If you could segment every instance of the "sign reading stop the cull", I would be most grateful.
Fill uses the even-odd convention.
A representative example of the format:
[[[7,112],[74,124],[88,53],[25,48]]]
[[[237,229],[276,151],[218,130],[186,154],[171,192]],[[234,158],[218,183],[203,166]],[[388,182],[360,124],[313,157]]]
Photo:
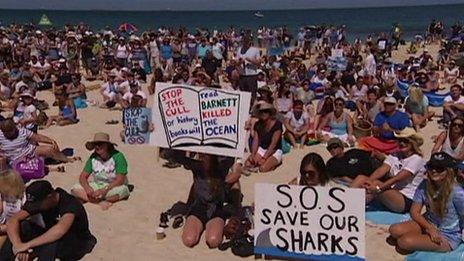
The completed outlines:
[[[363,190],[340,187],[316,187],[280,185],[257,183],[255,189],[255,253],[278,257],[289,258],[319,260],[365,260],[365,254],[365,195]]]
[[[151,114],[152,110],[149,108],[126,108],[124,112],[125,142],[127,144],[148,144],[150,140],[150,136],[151,132],[150,128],[151,118]]]
[[[231,91],[217,88],[161,83],[157,83],[153,108],[153,122],[156,127],[152,135],[151,141],[154,145],[167,148],[236,157],[242,157],[245,151],[246,137],[245,122],[249,118],[250,93],[245,92]]]

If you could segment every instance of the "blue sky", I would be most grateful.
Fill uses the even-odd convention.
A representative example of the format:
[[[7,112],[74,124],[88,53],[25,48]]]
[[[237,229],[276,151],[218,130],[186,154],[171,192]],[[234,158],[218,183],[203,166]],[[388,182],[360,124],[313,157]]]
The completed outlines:
[[[464,0],[0,0],[0,9],[42,9],[65,10],[164,10],[168,9],[173,10],[256,10],[279,9],[298,9],[325,8],[364,7],[387,6],[412,5],[447,4],[460,3],[464,3]]]

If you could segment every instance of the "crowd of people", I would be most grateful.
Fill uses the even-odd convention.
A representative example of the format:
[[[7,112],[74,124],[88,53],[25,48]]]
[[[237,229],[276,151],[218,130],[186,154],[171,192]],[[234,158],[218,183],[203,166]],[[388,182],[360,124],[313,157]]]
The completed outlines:
[[[197,245],[204,230],[208,247],[215,248],[223,246],[223,235],[230,234],[231,218],[243,215],[242,197],[239,180],[241,176],[278,170],[290,149],[311,150],[311,145],[323,143],[332,157],[326,162],[318,153],[310,152],[301,160],[300,173],[290,184],[313,186],[344,186],[366,189],[366,205],[376,202],[395,213],[411,213],[412,221],[390,226],[390,241],[401,253],[419,250],[446,252],[455,249],[461,242],[462,225],[458,222],[464,211],[462,171],[464,156],[464,97],[462,93],[462,67],[457,64],[460,53],[464,51],[463,29],[455,25],[449,33],[441,22],[434,21],[427,30],[426,42],[417,37],[408,48],[411,56],[404,60],[393,60],[402,40],[402,29],[397,23],[390,34],[369,35],[366,40],[348,41],[346,26],[309,26],[300,28],[295,36],[289,28],[260,28],[256,31],[231,28],[223,31],[202,29],[192,32],[164,27],[139,34],[133,31],[105,29],[97,33],[84,24],[66,26],[61,30],[40,30],[37,26],[16,24],[0,28],[0,150],[2,158],[0,181],[0,234],[4,240],[0,253],[0,260],[28,260],[32,255],[44,260],[76,260],[90,252],[97,242],[89,229],[89,221],[83,204],[87,202],[98,204],[104,209],[130,197],[131,187],[128,178],[128,162],[107,133],[99,133],[84,145],[92,154],[85,164],[77,182],[69,191],[53,187],[47,180],[28,181],[44,177],[52,168],[47,162],[62,164],[80,162],[80,158],[60,149],[56,141],[38,132],[48,128],[79,124],[78,110],[93,106],[101,110],[146,107],[159,81],[251,92],[250,116],[246,126],[249,136],[246,158],[242,159],[164,149],[161,155],[167,160],[163,167],[174,168],[182,166],[193,172],[193,182],[183,215],[185,219],[182,241],[188,248]],[[436,137],[431,158],[427,161],[421,148],[425,141],[420,132],[429,124],[439,124],[443,131]],[[26,177],[19,165],[33,160],[45,162],[44,170],[33,177]],[[443,100],[443,111],[433,110],[428,97],[447,88],[451,91]],[[51,88],[55,101],[38,100],[37,92]],[[86,94],[93,82],[102,83],[95,86],[101,98],[89,99]],[[440,45],[438,56],[428,51],[427,45]],[[58,107],[58,115],[46,115],[51,106]],[[42,215],[41,223],[34,218]],[[425,205],[426,215],[420,214]],[[407,86],[406,92],[400,86]]]

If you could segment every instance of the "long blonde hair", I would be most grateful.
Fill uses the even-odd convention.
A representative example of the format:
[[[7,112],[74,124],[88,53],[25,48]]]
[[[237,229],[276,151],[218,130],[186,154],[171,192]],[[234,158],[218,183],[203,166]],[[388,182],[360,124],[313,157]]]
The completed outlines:
[[[420,87],[412,86],[409,91],[409,99],[412,103],[417,104],[422,104],[423,98],[424,100],[424,95]]]
[[[448,202],[454,187],[456,184],[456,172],[453,168],[448,168],[446,176],[443,182],[437,184],[428,179],[426,189],[427,196],[430,207],[432,212],[438,215],[442,218],[445,216]]]
[[[25,185],[23,180],[21,176],[17,171],[10,169],[0,172],[0,194],[3,196],[9,196],[14,197],[18,199],[22,198],[25,192]]]

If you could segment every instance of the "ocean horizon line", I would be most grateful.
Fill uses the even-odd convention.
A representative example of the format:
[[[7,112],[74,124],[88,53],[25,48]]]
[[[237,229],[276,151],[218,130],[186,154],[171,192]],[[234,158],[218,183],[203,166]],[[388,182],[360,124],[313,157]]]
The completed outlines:
[[[291,11],[302,11],[306,10],[310,11],[321,10],[342,10],[365,9],[385,9],[407,7],[423,7],[446,6],[464,6],[464,3],[436,3],[432,4],[428,4],[418,5],[413,4],[397,5],[373,6],[353,6],[331,7],[299,8],[292,8],[270,9],[263,8],[261,9],[204,9],[182,10],[177,10],[169,8],[161,9],[144,10],[134,9],[127,9],[123,10],[115,9],[88,9],[84,8],[74,9],[57,9],[35,8],[0,8],[0,11],[41,11],[45,12],[49,11],[54,12],[119,12],[139,12],[143,13],[154,12],[186,12],[184,13],[193,12],[247,12],[245,11],[254,12],[268,12]]]

